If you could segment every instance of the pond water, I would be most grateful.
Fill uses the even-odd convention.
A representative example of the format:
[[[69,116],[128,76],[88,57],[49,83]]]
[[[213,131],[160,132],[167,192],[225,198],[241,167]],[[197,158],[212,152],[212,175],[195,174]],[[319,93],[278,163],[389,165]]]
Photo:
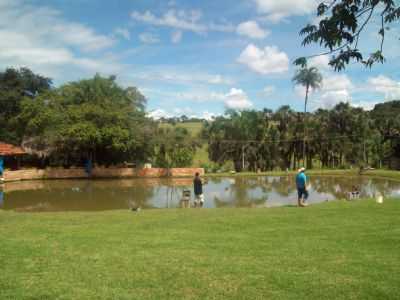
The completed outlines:
[[[152,208],[179,208],[183,190],[188,189],[192,190],[192,179],[134,179],[112,180],[67,180],[29,181],[5,183],[0,188],[0,209],[22,211],[92,211],[122,209],[127,209],[131,207]],[[208,208],[229,207],[269,207],[289,205],[295,205],[297,201],[297,195],[293,176],[276,177],[272,176],[248,177],[237,177],[213,178],[207,178],[204,188],[205,203],[204,207]],[[378,193],[386,197],[392,196],[400,198],[400,182],[385,179],[362,177],[346,177],[310,176],[311,186],[309,204],[346,198],[353,186],[357,186],[360,191],[362,197],[373,197]]]

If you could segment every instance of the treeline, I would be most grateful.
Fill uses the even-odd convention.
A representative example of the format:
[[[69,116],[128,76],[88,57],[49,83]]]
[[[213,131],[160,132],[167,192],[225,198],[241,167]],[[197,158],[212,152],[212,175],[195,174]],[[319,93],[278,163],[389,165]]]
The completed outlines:
[[[203,132],[203,138],[208,141],[209,156],[212,161],[221,165],[232,160],[236,171],[258,171],[295,169],[303,165],[309,168],[342,168],[371,166],[378,167],[400,168],[400,100],[376,105],[372,111],[366,111],[361,108],[353,107],[346,103],[340,103],[330,110],[322,109],[306,114],[294,111],[288,106],[283,106],[274,112],[267,109],[263,111],[228,111],[226,116],[218,117],[212,122],[207,123]]]
[[[185,115],[180,115],[182,116],[172,117],[162,117],[158,119],[159,122],[168,124],[175,125],[181,123],[202,123],[206,121],[205,119],[196,117],[189,117]]]
[[[17,69],[10,68],[0,73],[0,141],[22,146],[30,155],[24,157],[24,163],[40,167],[53,166],[82,166],[88,159],[97,165],[137,164],[150,163],[158,167],[190,167],[197,149],[207,143],[209,157],[218,171],[225,164],[238,171],[256,171],[296,169],[300,166],[330,168],[341,168],[365,166],[400,168],[400,100],[378,104],[371,112],[342,103],[329,110],[322,109],[306,114],[295,111],[285,105],[275,111],[265,109],[261,111],[248,110],[240,112],[231,110],[211,121],[199,120],[204,124],[200,136],[195,137],[185,128],[178,126],[163,126],[163,121],[155,121],[145,114],[146,99],[137,88],[118,86],[115,76],[105,77],[96,74],[93,78],[67,83],[55,89],[51,79],[34,73],[27,68]],[[185,117],[175,120],[164,120],[172,123],[194,121]]]
[[[114,76],[105,78],[97,75],[93,78],[65,84],[57,88],[52,87],[52,79],[35,74],[31,70],[24,68],[18,70],[10,68],[0,73],[0,141],[20,145],[31,155],[24,158],[26,163],[31,163],[42,167],[49,166],[80,166],[88,160],[100,165],[113,165],[126,162],[138,164],[151,163],[161,167],[182,167],[191,165],[197,144],[185,128],[159,128],[157,123],[145,115],[146,98],[134,87],[124,88],[118,85]]]

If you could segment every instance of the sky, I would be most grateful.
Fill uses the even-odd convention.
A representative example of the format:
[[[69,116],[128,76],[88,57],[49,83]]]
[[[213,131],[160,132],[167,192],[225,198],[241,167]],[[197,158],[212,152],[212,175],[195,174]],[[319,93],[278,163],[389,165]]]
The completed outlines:
[[[323,49],[316,47],[302,47],[299,32],[306,24],[316,22],[316,0],[196,0],[116,0],[110,1],[84,0],[0,0],[0,70],[10,67],[27,67],[36,73],[52,78],[55,86],[100,74],[104,76],[116,75],[118,83],[125,87],[136,86],[148,99],[147,112],[155,118],[185,115],[192,117],[210,118],[224,113],[226,109],[276,109],[283,105],[289,105],[296,110],[302,110],[304,103],[304,88],[294,85],[291,80],[296,70],[293,61],[298,57],[320,53]],[[377,103],[400,98],[400,27],[397,23],[386,33],[384,51],[387,61],[368,69],[358,64],[351,64],[344,72],[334,72],[328,65],[329,57],[319,55],[309,63],[319,68],[324,78],[322,88],[312,92],[309,109],[330,108],[342,101],[370,110]],[[378,24],[370,23],[363,34],[360,48],[369,53],[378,46]]]

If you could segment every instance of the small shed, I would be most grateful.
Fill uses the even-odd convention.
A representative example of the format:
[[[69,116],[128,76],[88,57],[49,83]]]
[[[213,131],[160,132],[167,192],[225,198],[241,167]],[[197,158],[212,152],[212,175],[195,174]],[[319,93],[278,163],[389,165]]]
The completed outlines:
[[[23,155],[27,153],[20,147],[5,143],[1,142],[0,143],[0,156],[14,156]]]
[[[4,160],[10,163],[12,169],[18,169],[19,167],[19,158],[22,154],[23,155],[27,153],[20,147],[5,143],[0,141],[0,169],[3,169]]]

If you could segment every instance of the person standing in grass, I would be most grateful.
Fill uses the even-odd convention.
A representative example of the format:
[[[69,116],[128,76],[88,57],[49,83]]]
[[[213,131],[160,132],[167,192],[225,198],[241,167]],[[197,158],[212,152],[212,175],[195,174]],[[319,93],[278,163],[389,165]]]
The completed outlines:
[[[203,207],[204,202],[203,187],[203,183],[199,173],[197,172],[196,172],[194,180],[193,179],[194,191],[195,199],[194,204],[196,208],[198,206]]]
[[[308,193],[306,183],[307,185],[307,178],[305,174],[305,168],[303,167],[301,168],[300,168],[297,175],[296,176],[296,183],[298,195],[298,205],[299,207],[303,207],[307,206],[306,201],[308,197],[309,194]]]

